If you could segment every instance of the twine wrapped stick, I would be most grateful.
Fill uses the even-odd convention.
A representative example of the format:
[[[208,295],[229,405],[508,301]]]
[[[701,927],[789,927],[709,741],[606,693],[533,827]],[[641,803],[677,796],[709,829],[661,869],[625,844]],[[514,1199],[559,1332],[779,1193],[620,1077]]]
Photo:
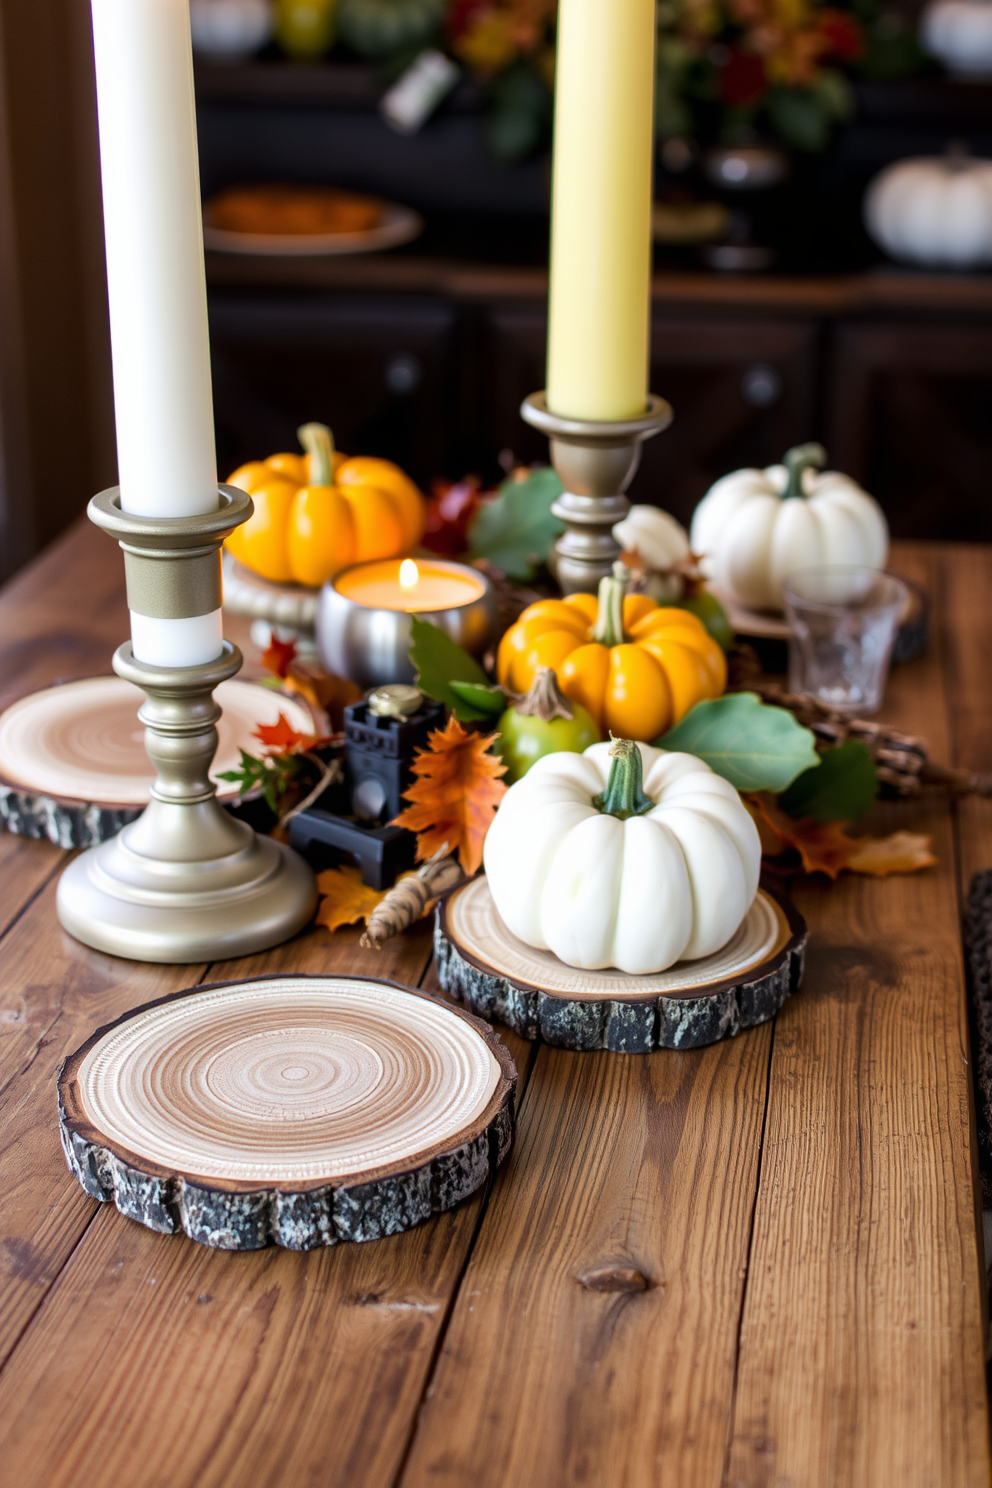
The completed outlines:
[[[418,871],[399,880],[387,893],[370,915],[360,943],[364,947],[379,950],[387,940],[409,927],[423,916],[429,903],[451,891],[464,881],[465,876],[456,859],[449,855],[446,842]]]

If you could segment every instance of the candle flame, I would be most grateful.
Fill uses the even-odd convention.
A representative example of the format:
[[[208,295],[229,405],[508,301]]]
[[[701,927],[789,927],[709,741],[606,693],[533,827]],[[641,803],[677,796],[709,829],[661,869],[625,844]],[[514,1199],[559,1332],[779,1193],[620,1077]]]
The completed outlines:
[[[399,583],[401,588],[405,590],[413,589],[419,581],[419,572],[417,564],[411,559],[404,559],[400,565],[399,570]]]

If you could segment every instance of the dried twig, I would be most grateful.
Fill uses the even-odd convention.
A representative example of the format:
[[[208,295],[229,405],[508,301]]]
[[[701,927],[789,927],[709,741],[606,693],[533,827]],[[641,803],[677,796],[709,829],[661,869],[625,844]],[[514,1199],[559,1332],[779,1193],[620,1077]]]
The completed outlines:
[[[446,842],[439,851],[415,873],[400,879],[375,908],[369,918],[360,942],[363,947],[379,950],[385,942],[420,919],[431,901],[449,892],[465,880],[465,876],[456,859],[448,855],[448,846]]]

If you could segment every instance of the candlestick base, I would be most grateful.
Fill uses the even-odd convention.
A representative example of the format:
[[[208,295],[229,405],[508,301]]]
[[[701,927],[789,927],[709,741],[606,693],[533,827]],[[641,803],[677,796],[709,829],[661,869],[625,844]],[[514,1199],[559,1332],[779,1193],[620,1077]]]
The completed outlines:
[[[668,402],[651,394],[644,414],[634,418],[607,422],[563,418],[548,410],[544,392],[531,394],[520,407],[523,419],[549,436],[552,463],[566,489],[551,509],[565,524],[566,529],[555,545],[555,573],[563,592],[596,592],[601,578],[609,575],[620,550],[612,533],[613,526],[627,515],[631,505],[624,494],[638,467],[643,442],[668,427],[674,415]]]
[[[160,667],[138,661],[128,641],[114,654],[114,670],[147,694],[137,718],[146,726],[145,747],[157,773],[148,808],[115,837],[72,860],[59,881],[56,911],[65,930],[96,950],[131,959],[171,963],[190,963],[244,956],[283,942],[309,921],[317,899],[313,873],[289,847],[257,834],[220,807],[209,771],[218,743],[216,724],[222,712],[212,690],[240,670],[242,654],[227,641],[219,658],[199,665]],[[220,545],[229,531],[252,512],[245,493],[225,489],[217,512],[174,520],[141,518],[121,512],[117,492],[105,492],[90,504],[90,517],[119,539],[127,560],[128,604],[134,613],[180,619],[208,613],[220,606]]]
[[[65,870],[58,886],[57,909],[62,926],[83,943],[110,954],[145,961],[188,963],[247,955],[286,940],[310,919],[317,901],[313,875],[302,859],[282,844],[259,836],[220,807],[207,772],[217,746],[216,723],[222,712],[212,697],[213,688],[239,670],[242,658],[238,649],[227,642],[218,662],[175,670],[147,666],[133,659],[130,642],[120,647],[113,660],[115,672],[144,689],[148,698],[137,715],[146,726],[146,747],[159,772],[152,800],[142,816],[109,841],[80,855]]]

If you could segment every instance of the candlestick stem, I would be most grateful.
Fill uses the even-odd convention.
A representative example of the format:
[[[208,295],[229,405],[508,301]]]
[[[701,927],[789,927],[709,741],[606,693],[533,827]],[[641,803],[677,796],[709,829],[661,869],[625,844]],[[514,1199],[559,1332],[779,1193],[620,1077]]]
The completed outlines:
[[[631,506],[624,494],[638,467],[643,442],[668,427],[674,414],[668,402],[651,394],[644,415],[618,421],[595,421],[564,418],[549,411],[544,392],[529,395],[520,408],[523,419],[549,436],[552,464],[566,488],[551,509],[565,524],[565,531],[555,544],[555,573],[563,592],[596,592],[601,578],[609,575],[620,551],[611,528],[626,516]]]
[[[308,921],[317,902],[313,875],[303,860],[282,844],[257,835],[220,806],[209,770],[218,742],[216,724],[222,713],[212,691],[242,667],[240,650],[227,641],[218,659],[194,666],[159,667],[138,661],[128,641],[113,656],[114,670],[147,694],[138,716],[146,729],[146,749],[158,772],[145,813],[115,837],[73,860],[59,881],[57,907],[62,926],[88,946],[126,958],[173,963],[189,963],[251,954],[287,939]],[[126,553],[129,604],[137,613],[170,619],[205,613],[219,603],[219,549],[226,534],[251,513],[251,500],[233,488],[221,488],[221,510],[179,519],[140,518],[121,512],[117,491],[105,492],[90,504],[90,517],[118,538]]]

